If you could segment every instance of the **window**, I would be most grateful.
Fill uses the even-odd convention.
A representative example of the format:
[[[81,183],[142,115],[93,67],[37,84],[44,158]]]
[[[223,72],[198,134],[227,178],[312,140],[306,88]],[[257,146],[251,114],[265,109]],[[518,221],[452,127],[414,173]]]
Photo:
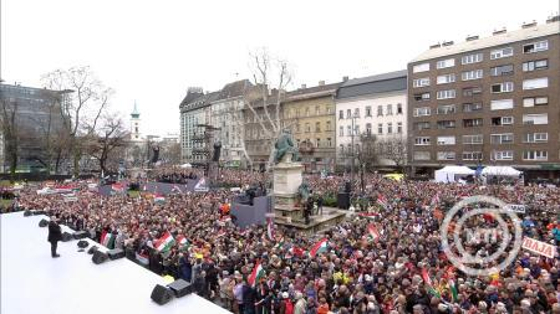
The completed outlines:
[[[372,133],[372,125],[371,123],[367,123],[366,126],[366,133],[367,135],[371,135]]]
[[[439,115],[453,114],[456,110],[456,106],[453,104],[451,105],[442,105],[438,106],[436,113]]]
[[[428,92],[426,93],[424,93],[414,94],[414,97],[415,101],[429,101],[430,99],[430,93]]]
[[[354,134],[356,135],[360,135],[360,125],[355,125]]]
[[[478,69],[476,70],[469,71],[463,72],[461,74],[462,80],[465,81],[471,80],[480,79],[483,77],[483,71],[482,69]]]
[[[360,118],[360,108],[355,108],[354,111],[354,117],[359,118]]]
[[[424,130],[432,128],[430,122],[418,122],[414,124],[414,129],[417,130]]]
[[[394,133],[391,131],[393,131],[392,128],[392,123],[388,123],[387,126],[388,124],[387,128],[388,127],[387,133],[390,134]]]
[[[540,114],[524,114],[523,117],[523,124],[540,125],[548,124],[548,115],[547,113],[544,113]]]
[[[430,160],[430,152],[420,151],[415,151],[414,154],[414,160]]]
[[[402,134],[402,122],[398,122],[397,125],[397,132],[398,134]]]
[[[425,87],[430,86],[430,80],[427,76],[426,78],[422,78],[414,79],[413,82],[413,86],[414,88]]]
[[[365,116],[368,117],[372,117],[372,113],[371,106],[366,106],[365,111]]]
[[[437,76],[436,84],[441,84],[452,83],[456,81],[456,78],[454,73],[449,73],[451,74],[448,74]]]
[[[504,83],[493,84],[491,87],[492,94],[493,93],[498,93],[511,92],[514,90],[514,86],[513,82],[502,82]]]
[[[315,109],[315,115],[320,115],[320,106],[316,106]]]
[[[441,152],[437,152],[437,159],[440,160],[455,160],[456,156],[456,154],[455,152],[447,151],[439,151]]]
[[[525,135],[524,142],[527,143],[544,143],[548,142],[548,133],[528,133],[526,134]]]
[[[514,106],[513,99],[501,99],[499,100],[492,100],[490,105],[490,109],[493,110],[498,110],[513,109]]]
[[[399,114],[403,114],[402,104],[400,103],[398,103],[397,106],[397,112],[398,116]]]
[[[477,118],[473,119],[463,119],[463,127],[467,128],[478,127],[483,125],[483,119],[481,118]]]
[[[330,131],[332,130],[331,127],[331,121],[327,121],[326,124],[326,131]]]
[[[339,148],[340,146],[340,153],[343,154],[344,154],[345,151],[344,146],[343,144],[340,144]]]
[[[420,146],[426,146],[430,145],[430,137],[416,137],[415,140],[415,145]]]
[[[449,90],[442,90],[437,92],[437,99],[449,99],[454,98],[456,97],[456,93],[455,89],[451,89]]]
[[[327,138],[326,141],[327,148],[328,147],[332,147],[332,140],[331,138]]]
[[[507,151],[495,151],[493,152],[494,160],[500,161],[503,160],[513,160],[513,151],[509,150]]]
[[[383,116],[383,109],[382,105],[378,105],[377,110],[377,116]]]
[[[383,134],[383,124],[379,123],[378,126],[378,134]]]
[[[483,158],[482,152],[478,151],[464,151],[462,154],[462,159],[465,160],[482,160]]]
[[[495,126],[509,125],[513,124],[514,120],[514,118],[510,116],[505,116],[507,117],[495,117],[491,118],[492,125]]]
[[[413,73],[416,73],[428,71],[430,70],[430,64],[428,63],[422,63],[424,64],[420,64],[413,66]]]
[[[301,116],[300,113],[300,109],[298,109],[300,108],[296,109],[296,117],[300,117]]]
[[[527,79],[523,81],[523,90],[528,90],[533,89],[544,88],[548,87],[548,78],[546,77],[544,78]]]
[[[514,142],[514,137],[513,133],[507,133],[503,134],[491,134],[490,139],[492,144],[510,144]]]
[[[548,153],[547,151],[539,150],[535,150],[533,151],[524,151],[523,155],[523,159],[526,160],[535,160],[544,161],[548,160]]]
[[[476,63],[484,61],[483,60],[483,54],[481,53],[475,53],[477,54],[472,54],[464,56],[461,58],[461,62],[463,65],[468,64]]]
[[[463,139],[462,140],[464,145],[471,144],[469,145],[483,144],[483,135],[481,134],[477,134],[473,135],[463,135]]]
[[[541,60],[540,60],[525,62],[522,65],[523,71],[525,72],[529,72],[537,70],[547,69],[548,67],[548,59],[543,59]]]
[[[437,139],[437,145],[454,145],[456,144],[456,140],[455,136],[438,136]]]
[[[503,47],[505,48],[496,49],[491,51],[490,56],[490,58],[491,60],[503,58],[513,56],[513,48],[511,47]]]
[[[524,45],[523,46],[523,53],[532,53],[537,52],[544,51],[548,50],[548,40],[542,40],[544,41],[540,41]]]
[[[454,58],[450,58],[450,59],[441,60],[436,63],[436,67],[437,69],[441,69],[445,68],[452,67],[455,65],[455,60]]]
[[[305,126],[305,133],[309,133],[311,132],[311,128],[310,123],[306,123]]]
[[[343,110],[339,110],[339,119],[343,119],[344,117]]]
[[[387,115],[393,115],[392,106],[392,104],[388,104],[387,107]]]
[[[330,106],[326,106],[326,114],[328,115],[332,114],[332,107]]]
[[[467,103],[463,104],[463,112],[467,113],[474,112],[482,111],[483,108],[482,103]]]
[[[456,124],[454,120],[445,120],[441,121],[437,121],[437,128],[440,129],[451,129],[456,127]]]
[[[523,107],[545,106],[548,105],[548,97],[546,96],[543,96],[539,97],[527,97],[523,98]]]
[[[341,126],[339,128],[339,136],[342,137],[344,136],[344,128],[345,127]]]
[[[315,127],[315,132],[321,132],[321,125],[320,127],[321,123],[320,122],[316,122]]]
[[[352,128],[349,124],[347,127],[347,136],[352,136]]]
[[[320,138],[317,138],[315,143],[317,148],[320,148],[321,147],[320,143],[321,145]]]
[[[300,128],[300,124],[296,124],[296,132],[299,133],[301,132]]]
[[[463,97],[471,97],[474,95],[482,93],[482,88],[480,87],[472,87],[468,88],[463,88]]]
[[[307,107],[305,109],[305,116],[308,117],[310,116],[310,109],[311,108]]]
[[[419,108],[415,108],[414,111],[414,117],[429,116],[431,115],[431,108],[429,107],[423,107]]]
[[[504,65],[490,68],[490,75],[493,76],[503,76],[512,75],[514,72],[514,68],[512,64],[507,64],[509,65]]]
[[[346,114],[346,119],[350,119],[351,117],[351,109],[347,109]]]

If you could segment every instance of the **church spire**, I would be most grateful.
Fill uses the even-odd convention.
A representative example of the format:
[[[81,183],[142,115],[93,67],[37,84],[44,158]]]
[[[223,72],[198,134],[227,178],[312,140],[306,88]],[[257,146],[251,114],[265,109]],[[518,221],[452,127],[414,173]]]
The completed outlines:
[[[136,100],[134,103],[134,108],[132,114],[131,112],[131,117],[134,118],[138,119],[140,115],[139,111],[138,110]]]

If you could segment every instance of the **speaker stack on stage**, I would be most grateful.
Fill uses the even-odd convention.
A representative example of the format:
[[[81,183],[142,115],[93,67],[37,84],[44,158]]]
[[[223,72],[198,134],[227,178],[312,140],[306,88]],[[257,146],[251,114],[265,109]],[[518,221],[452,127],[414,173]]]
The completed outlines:
[[[103,263],[109,259],[109,256],[105,253],[98,250],[96,250],[93,252],[92,261],[93,263],[97,265]]]
[[[173,282],[166,287],[161,285],[156,285],[153,290],[151,295],[151,299],[159,305],[163,305],[167,303],[174,297],[179,298],[187,295],[192,293],[194,289],[191,284],[182,279],[178,279]]]
[[[62,242],[68,242],[74,239],[72,235],[73,234],[71,234],[67,232],[63,232],[62,235]]]
[[[108,255],[111,260],[115,260],[117,259],[124,258],[125,256],[125,252],[123,249],[117,248],[112,250],[111,250],[107,252]]]
[[[88,232],[86,231],[76,231],[78,232],[74,232],[72,236],[73,236],[74,239],[78,240],[83,239],[88,237]]]
[[[38,226],[39,224],[39,227],[47,227],[49,223],[49,221],[45,219],[43,219],[39,222]]]

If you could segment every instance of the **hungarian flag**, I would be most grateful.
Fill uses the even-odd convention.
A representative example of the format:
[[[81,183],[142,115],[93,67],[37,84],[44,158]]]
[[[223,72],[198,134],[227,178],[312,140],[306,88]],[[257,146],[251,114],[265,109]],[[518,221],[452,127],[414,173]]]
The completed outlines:
[[[110,249],[113,249],[115,237],[114,236],[111,232],[107,232],[105,229],[102,233],[100,240],[100,244]]]
[[[149,264],[149,258],[148,254],[144,253],[135,253],[136,260],[141,264],[145,266],[148,266]]]
[[[162,237],[155,242],[154,246],[158,252],[165,252],[169,250],[171,248],[175,241],[173,237],[169,232],[165,232]]]
[[[163,203],[165,202],[165,198],[161,193],[160,195],[159,193],[155,195],[154,200],[155,203]]]
[[[431,279],[428,274],[427,270],[424,267],[422,270],[422,277],[425,283],[428,287],[428,292],[434,296],[438,297],[438,298],[440,297],[440,293],[433,287],[433,284]]]
[[[274,247],[275,248],[280,249],[284,246],[285,242],[285,240],[283,236],[279,241]]]
[[[274,241],[274,224],[271,218],[268,218],[267,225],[267,233],[269,240]]]
[[[453,300],[454,302],[458,302],[458,291],[457,286],[454,280],[453,279],[449,279],[448,282],[448,286],[452,294]]]
[[[180,248],[187,247],[189,246],[188,240],[182,235],[178,235],[176,240],[179,245]]]
[[[290,253],[294,256],[301,257],[305,254],[305,252],[302,248],[295,246],[294,246],[290,248],[289,253]]]
[[[265,272],[259,261],[256,265],[248,279],[248,282],[250,286],[254,288],[259,280],[260,278],[264,277],[265,273]]]
[[[380,236],[380,234],[377,229],[375,225],[373,224],[369,224],[368,227],[368,231],[369,235],[374,241],[378,241]]]
[[[322,253],[327,251],[327,246],[328,240],[325,238],[322,239],[314,245],[310,252],[310,256],[314,258],[318,253]]]
[[[382,195],[379,195],[377,201],[378,204],[385,208],[387,208],[388,204],[388,201],[386,197]]]

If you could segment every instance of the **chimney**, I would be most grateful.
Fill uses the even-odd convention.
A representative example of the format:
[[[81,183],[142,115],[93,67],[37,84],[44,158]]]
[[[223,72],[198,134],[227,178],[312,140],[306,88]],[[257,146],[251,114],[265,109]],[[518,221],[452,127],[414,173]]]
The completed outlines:
[[[318,82],[318,86],[324,86],[325,85],[325,81],[323,80],[322,80]]]
[[[305,89],[306,88],[306,84],[301,84],[301,89]]]
[[[349,80],[349,77],[347,76],[343,76],[342,81],[345,82]]]
[[[537,24],[537,23],[534,19],[532,22],[528,23],[523,23],[522,25],[522,29],[524,29],[536,26]]]
[[[560,21],[560,15],[556,14],[558,15],[550,16],[546,21],[547,25],[549,23],[557,22]]]
[[[496,35],[505,34],[507,31],[508,30],[504,27],[500,30],[493,30],[495,31],[491,34]]]
[[[429,46],[430,49],[434,49],[439,48],[442,46],[440,45],[442,44],[439,43]]]
[[[479,39],[479,36],[477,35],[469,36],[471,35],[467,36],[466,40],[467,42],[477,40]]]
[[[442,46],[450,46],[454,44],[454,43],[453,41],[449,41],[445,42],[445,40],[442,44]]]

